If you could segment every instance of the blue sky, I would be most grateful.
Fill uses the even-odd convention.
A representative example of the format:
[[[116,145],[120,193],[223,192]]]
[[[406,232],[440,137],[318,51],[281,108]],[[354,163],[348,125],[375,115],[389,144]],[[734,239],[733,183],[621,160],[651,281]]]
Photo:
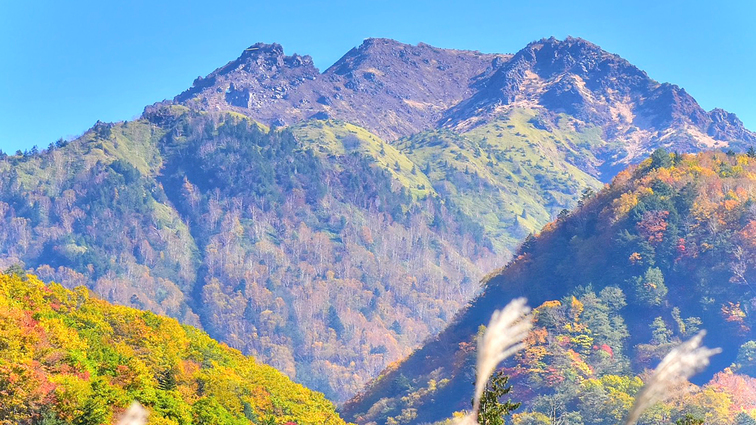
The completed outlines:
[[[655,79],[684,86],[707,110],[719,106],[737,114],[749,128],[756,130],[756,82],[756,33],[751,28],[756,16],[756,1],[736,1],[618,0],[566,1],[407,1],[214,1],[200,2],[188,0],[38,1],[5,1],[0,14],[0,149],[9,152],[37,145],[43,148],[58,138],[79,135],[97,121],[116,121],[137,118],[144,106],[173,96],[186,89],[197,76],[204,75],[238,56],[244,48],[258,41],[281,43],[287,53],[310,54],[322,71],[366,37],[386,37],[413,44],[423,41],[434,46],[496,52],[515,52],[531,41],[545,37],[580,36],[628,59]]]

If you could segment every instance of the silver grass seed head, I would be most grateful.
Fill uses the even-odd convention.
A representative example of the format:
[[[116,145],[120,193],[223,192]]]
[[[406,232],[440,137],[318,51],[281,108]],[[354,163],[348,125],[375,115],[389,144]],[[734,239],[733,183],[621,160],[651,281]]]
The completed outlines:
[[[636,398],[634,404],[625,421],[625,425],[632,425],[636,423],[644,411],[656,403],[668,398],[692,376],[706,368],[710,362],[710,357],[721,352],[720,348],[711,349],[700,345],[706,332],[702,330],[695,336],[679,345],[667,354],[654,371],[643,389]]]
[[[523,342],[532,327],[532,318],[531,309],[526,304],[526,298],[513,299],[504,309],[494,311],[488,326],[482,336],[477,339],[477,354],[476,377],[474,403],[472,412],[456,423],[460,425],[471,425],[477,423],[477,415],[480,405],[480,400],[489,378],[499,363],[525,347]]]
[[[149,413],[138,401],[134,401],[121,417],[117,424],[118,425],[146,425]]]

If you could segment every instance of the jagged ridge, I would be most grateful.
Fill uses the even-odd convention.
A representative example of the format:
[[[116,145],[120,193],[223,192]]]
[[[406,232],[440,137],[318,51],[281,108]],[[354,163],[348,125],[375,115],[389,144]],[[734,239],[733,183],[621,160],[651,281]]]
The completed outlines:
[[[538,110],[547,120],[555,121],[560,113],[578,119],[577,125],[601,127],[606,143],[600,150],[598,172],[607,180],[624,165],[638,161],[657,147],[689,152],[705,148],[729,146],[739,149],[754,143],[756,138],[734,115],[720,110],[704,111],[688,93],[675,85],[656,82],[644,72],[620,57],[580,38],[556,39],[552,37],[531,43],[513,56],[441,49],[422,44],[412,46],[385,39],[368,39],[320,74],[308,56],[285,56],[280,45],[256,44],[244,52],[241,57],[204,78],[198,79],[192,88],[174,100],[183,104],[194,98],[203,109],[228,109],[244,113],[268,125],[287,125],[311,118],[335,118],[358,124],[389,140],[441,126],[464,132],[490,121],[509,109],[525,107]]]

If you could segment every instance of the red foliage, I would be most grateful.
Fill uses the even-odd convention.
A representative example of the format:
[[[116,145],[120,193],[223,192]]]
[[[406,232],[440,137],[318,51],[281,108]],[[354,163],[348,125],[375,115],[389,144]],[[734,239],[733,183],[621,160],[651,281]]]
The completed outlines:
[[[667,219],[669,215],[669,211],[648,211],[643,214],[642,220],[637,225],[640,234],[651,243],[656,244],[662,242],[664,233],[667,228]]]
[[[614,355],[612,348],[609,345],[605,344],[602,344],[600,348],[600,350],[605,352],[609,354],[613,359]]]
[[[729,322],[732,322],[738,325],[740,333],[745,334],[749,332],[750,328],[745,322],[746,313],[742,309],[739,302],[735,303],[731,302],[728,302],[727,305],[723,305],[721,309],[722,314],[725,320]]]
[[[707,385],[707,386],[730,394],[735,405],[744,410],[756,409],[756,378],[751,377],[739,374],[734,374],[728,369],[723,372],[717,373]]]
[[[545,380],[549,386],[555,386],[563,382],[565,378],[559,372],[555,367],[550,367],[546,369],[547,373]]]

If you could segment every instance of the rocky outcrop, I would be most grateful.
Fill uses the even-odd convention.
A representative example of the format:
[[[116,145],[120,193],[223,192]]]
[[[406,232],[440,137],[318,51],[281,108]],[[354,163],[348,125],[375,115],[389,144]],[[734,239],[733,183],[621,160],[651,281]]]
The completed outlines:
[[[233,110],[248,115],[265,124],[285,123],[289,124],[308,119],[336,118],[359,124],[390,140],[434,127],[444,111],[472,94],[474,90],[469,87],[471,79],[483,72],[494,59],[506,61],[507,55],[487,55],[476,52],[441,49],[424,44],[413,46],[386,39],[366,39],[362,45],[351,50],[322,74],[314,66],[309,56],[285,55],[280,45],[258,43],[245,50],[240,57],[203,78],[198,78],[190,89],[175,98],[175,102],[208,110]]]
[[[531,43],[514,55],[495,54],[435,48],[426,44],[410,45],[387,39],[367,39],[322,73],[314,66],[310,56],[285,55],[281,45],[258,43],[245,50],[240,57],[203,78],[198,78],[190,89],[175,98],[174,102],[202,110],[231,110],[245,114],[264,124],[281,127],[310,119],[338,119],[361,125],[389,141],[427,130],[443,127],[462,132],[499,118],[512,108],[526,108],[541,111],[543,123],[566,113],[581,128],[600,127],[606,145],[597,147],[602,164],[595,169],[613,170],[643,158],[651,151],[661,146],[680,151],[693,151],[707,148],[730,146],[739,151],[756,142],[756,138],[735,115],[718,109],[707,113],[684,89],[669,83],[661,84],[624,59],[582,39],[570,37],[564,40],[549,38]]]

